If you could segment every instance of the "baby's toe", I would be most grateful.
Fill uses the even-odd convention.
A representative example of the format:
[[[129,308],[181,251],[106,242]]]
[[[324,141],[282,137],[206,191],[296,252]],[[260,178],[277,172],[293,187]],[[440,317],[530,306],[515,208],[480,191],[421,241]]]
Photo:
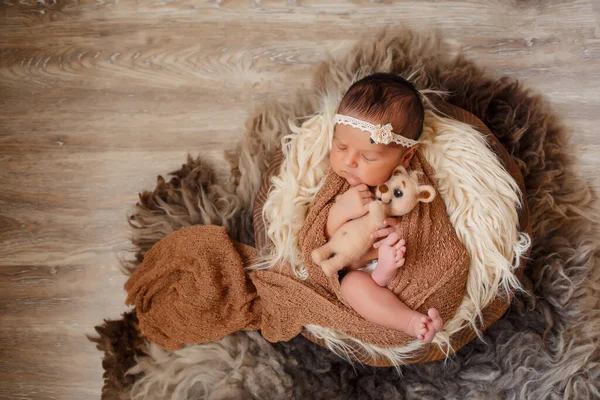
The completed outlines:
[[[440,318],[439,316],[439,312],[434,308],[432,308],[428,310],[428,317],[433,321]]]
[[[435,331],[440,331],[443,326],[443,321],[440,316],[437,310],[433,308],[428,310],[428,315]]]

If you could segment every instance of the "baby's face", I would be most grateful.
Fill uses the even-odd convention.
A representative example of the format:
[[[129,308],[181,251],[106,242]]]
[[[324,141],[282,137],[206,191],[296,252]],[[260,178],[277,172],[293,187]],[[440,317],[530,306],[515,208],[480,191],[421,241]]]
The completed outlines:
[[[371,143],[369,133],[347,125],[339,124],[335,126],[330,159],[330,164],[334,172],[345,179],[352,187],[363,183],[372,187],[384,183],[390,176],[393,170],[404,161],[406,148],[387,145]]]

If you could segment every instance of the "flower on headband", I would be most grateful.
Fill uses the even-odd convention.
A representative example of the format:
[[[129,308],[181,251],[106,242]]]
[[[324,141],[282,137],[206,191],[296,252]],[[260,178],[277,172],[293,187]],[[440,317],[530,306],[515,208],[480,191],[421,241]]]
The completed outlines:
[[[372,143],[377,143],[386,144],[386,145],[393,141],[394,141],[394,134],[392,131],[392,125],[390,121],[382,126],[381,124],[375,125],[375,129],[372,130],[370,138]]]

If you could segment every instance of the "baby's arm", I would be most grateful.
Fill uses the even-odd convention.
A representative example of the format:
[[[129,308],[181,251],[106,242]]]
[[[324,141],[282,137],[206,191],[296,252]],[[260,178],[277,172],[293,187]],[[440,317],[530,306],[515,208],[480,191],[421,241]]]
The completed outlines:
[[[351,188],[344,193],[336,197],[335,202],[330,210],[325,228],[326,239],[330,239],[333,234],[346,222],[365,215],[368,211],[367,204],[372,201],[374,196],[367,185],[363,184]]]
[[[345,223],[350,219],[346,212],[345,214],[338,203],[334,203],[330,210],[327,220],[325,231],[326,238],[329,240],[334,233]]]

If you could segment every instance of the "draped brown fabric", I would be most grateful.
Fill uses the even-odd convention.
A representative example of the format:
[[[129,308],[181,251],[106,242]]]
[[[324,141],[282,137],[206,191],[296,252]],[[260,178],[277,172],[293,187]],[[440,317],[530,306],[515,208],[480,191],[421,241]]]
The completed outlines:
[[[150,340],[168,349],[177,349],[185,344],[213,341],[236,331],[260,329],[262,335],[269,341],[287,341],[301,333],[308,323],[342,331],[364,342],[380,346],[402,346],[414,339],[406,333],[377,325],[362,318],[348,305],[342,295],[337,277],[327,278],[322,270],[310,260],[310,253],[326,241],[324,233],[329,210],[336,196],[350,188],[344,179],[330,172],[308,211],[305,223],[299,235],[299,242],[309,274],[307,281],[297,278],[288,264],[282,263],[268,270],[245,272],[256,252],[254,248],[231,241],[224,228],[210,225],[193,226],[176,231],[155,244],[126,284],[128,293],[127,304],[135,304],[142,333]],[[442,198],[436,197],[432,203],[419,203],[402,221],[408,246],[407,262],[388,287],[409,306],[425,313],[429,307],[436,307],[444,320],[453,316],[464,295],[469,263],[467,253],[451,225]],[[424,184],[435,184],[430,177],[434,173],[420,154],[411,162],[411,169],[423,171]]]
[[[324,230],[329,210],[335,197],[349,188],[346,181],[330,172],[312,204],[298,239],[310,277],[306,280],[297,279],[288,264],[283,263],[271,269],[247,272],[244,267],[250,265],[257,252],[255,248],[231,241],[223,227],[204,225],[188,227],[172,233],[154,245],[126,284],[127,303],[136,305],[141,332],[150,340],[168,349],[176,349],[188,343],[210,342],[239,330],[259,330],[268,341],[286,341],[301,333],[318,343],[303,329],[304,325],[311,324],[340,330],[365,343],[386,347],[400,347],[414,339],[403,332],[379,326],[363,319],[348,306],[342,295],[337,278],[327,278],[309,257],[313,249],[326,242]],[[388,287],[410,307],[425,313],[429,307],[436,307],[445,321],[453,316],[465,293],[469,259],[450,222],[442,199],[438,196],[432,203],[421,203],[403,219],[402,226],[406,228],[407,262]],[[491,139],[499,156],[522,187],[522,179],[516,165],[483,124],[470,114],[451,108],[446,109],[452,116],[472,124]],[[257,246],[269,246],[260,215],[270,181],[268,173],[257,196],[254,213]],[[502,315],[508,305],[508,299],[498,298],[484,310],[485,328]],[[435,185],[431,177],[433,170],[418,152],[410,168],[423,171],[423,183]],[[427,345],[423,351],[413,358],[412,362],[432,361],[444,357],[443,352],[435,345]],[[476,336],[472,330],[466,328],[453,337],[452,344],[456,351]],[[521,229],[528,232],[527,207],[521,210]],[[386,360],[360,359],[364,363],[372,365],[387,365]],[[271,174],[278,172],[277,160],[281,160],[280,154],[269,170]]]

